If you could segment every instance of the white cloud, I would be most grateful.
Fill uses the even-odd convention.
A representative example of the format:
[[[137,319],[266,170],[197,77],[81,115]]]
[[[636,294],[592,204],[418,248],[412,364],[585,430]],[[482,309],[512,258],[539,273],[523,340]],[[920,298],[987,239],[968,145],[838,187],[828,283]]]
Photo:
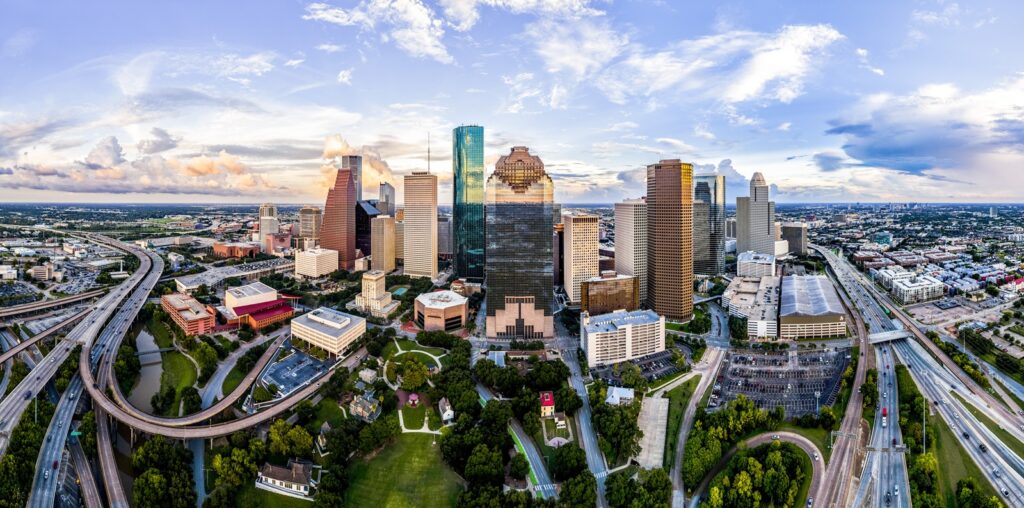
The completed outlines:
[[[723,99],[727,102],[735,103],[761,99],[773,99],[787,104],[802,94],[804,78],[811,71],[812,58],[820,53],[832,43],[843,38],[841,34],[829,25],[815,25],[813,26],[787,26],[773,37],[758,42],[751,50],[751,56],[732,77],[731,84],[725,91]]]
[[[137,147],[138,151],[143,154],[152,154],[162,152],[176,147],[180,139],[173,137],[166,130],[155,127],[151,131],[152,139],[145,139],[138,142]]]
[[[89,169],[102,169],[112,167],[124,162],[123,150],[116,138],[112,136],[108,136],[100,141],[90,152],[86,157],[84,163]]]
[[[712,141],[716,139],[716,136],[708,129],[707,125],[702,123],[695,125],[693,131],[695,136],[699,137],[706,140]]]
[[[885,73],[883,69],[871,65],[868,58],[869,54],[868,50],[861,48],[855,50],[860,63],[860,67],[880,76],[884,76]]]
[[[531,13],[551,17],[577,17],[603,15],[602,11],[590,7],[591,0],[440,0],[440,4],[444,9],[444,13],[450,24],[458,31],[466,31],[472,28],[479,19],[479,7],[482,5],[505,10],[515,14]]]
[[[777,130],[782,131],[789,131],[793,123],[789,122],[784,122],[782,123],[781,123],[777,126]]]
[[[315,49],[328,53],[336,53],[341,51],[345,48],[343,45],[339,45],[328,43],[324,43],[316,46]]]
[[[21,56],[28,52],[37,42],[37,36],[33,30],[25,29],[20,29],[3,41],[2,45],[0,45],[0,57],[7,58],[12,58]]]
[[[419,0],[363,0],[356,6],[350,9],[337,8],[325,3],[315,3],[308,5],[303,19],[320,21],[342,26],[359,26],[362,30],[375,31],[378,23],[390,26],[390,31],[380,36],[384,42],[392,41],[403,51],[413,56],[431,58],[442,63],[450,63],[454,62],[442,40],[445,32],[440,19],[436,17],[432,9]]]
[[[340,71],[337,76],[337,82],[342,84],[351,85],[352,75],[355,69],[349,68]]]
[[[605,21],[582,20],[577,22],[565,22],[550,20],[543,20],[529,25],[526,30],[527,38],[535,42],[535,50],[544,62],[547,71],[553,73],[566,72],[576,80],[580,80],[594,73],[620,54],[628,43],[628,37],[615,30]]]
[[[503,108],[505,112],[512,113],[520,113],[524,108],[526,99],[538,98],[543,95],[540,87],[536,82],[534,74],[528,72],[524,72],[511,76],[503,76],[502,80],[509,90],[509,96]]]
[[[694,152],[695,148],[681,140],[674,138],[666,137],[656,138],[656,142],[669,146],[676,152],[689,154]]]
[[[566,100],[568,92],[564,86],[556,83],[552,88],[549,97],[549,107],[552,109],[566,109]]]
[[[610,132],[625,132],[635,130],[640,126],[636,122],[630,121],[624,121],[615,123],[608,127],[605,131]]]
[[[305,60],[304,58],[294,58],[296,59],[291,59],[286,61],[284,64],[287,67],[297,67],[306,61]]]

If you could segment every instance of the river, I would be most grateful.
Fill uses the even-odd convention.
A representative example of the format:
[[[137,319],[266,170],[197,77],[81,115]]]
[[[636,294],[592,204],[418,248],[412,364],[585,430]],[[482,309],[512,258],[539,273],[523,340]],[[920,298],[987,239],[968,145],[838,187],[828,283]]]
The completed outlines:
[[[140,328],[136,341],[142,365],[138,382],[128,396],[128,400],[134,407],[147,413],[152,413],[151,397],[159,391],[162,372],[161,353],[152,335],[144,328]]]

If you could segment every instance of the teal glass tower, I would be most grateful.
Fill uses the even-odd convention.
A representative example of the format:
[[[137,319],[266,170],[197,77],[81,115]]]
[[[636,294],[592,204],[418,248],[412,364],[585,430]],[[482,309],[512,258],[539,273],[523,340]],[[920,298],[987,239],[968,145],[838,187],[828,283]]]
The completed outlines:
[[[453,168],[454,178],[453,189],[454,193],[453,206],[453,246],[454,268],[456,276],[471,282],[482,282],[484,277],[485,248],[484,195],[484,130],[482,126],[458,126],[453,131]]]

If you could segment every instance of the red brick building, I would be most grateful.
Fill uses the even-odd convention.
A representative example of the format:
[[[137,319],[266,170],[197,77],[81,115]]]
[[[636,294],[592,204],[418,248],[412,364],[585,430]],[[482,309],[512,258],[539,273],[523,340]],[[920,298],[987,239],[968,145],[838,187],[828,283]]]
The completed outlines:
[[[216,324],[214,314],[194,298],[186,294],[180,293],[174,293],[161,296],[161,305],[163,309],[182,330],[188,335],[197,335],[211,332]]]
[[[320,247],[327,249],[338,251],[339,269],[352,270],[355,262],[356,216],[356,185],[351,169],[342,168],[337,170],[336,180],[327,197],[324,209],[320,234]]]

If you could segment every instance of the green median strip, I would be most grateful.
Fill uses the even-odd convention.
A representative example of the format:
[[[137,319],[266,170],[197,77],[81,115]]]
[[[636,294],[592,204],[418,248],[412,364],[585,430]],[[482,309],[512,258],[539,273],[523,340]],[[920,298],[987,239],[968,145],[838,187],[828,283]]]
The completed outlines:
[[[1010,433],[978,409],[969,403],[956,392],[951,393],[960,400],[967,409],[976,419],[982,423],[1018,456],[1024,457],[1024,444]]]
[[[531,482],[536,486],[540,485],[539,484],[534,471],[532,462],[528,459],[528,455],[526,453],[525,448],[519,439],[510,427],[508,431],[512,437],[516,445],[517,450],[526,458],[530,469],[530,473],[529,473]],[[543,498],[543,492],[540,490],[538,490],[538,494]]]

